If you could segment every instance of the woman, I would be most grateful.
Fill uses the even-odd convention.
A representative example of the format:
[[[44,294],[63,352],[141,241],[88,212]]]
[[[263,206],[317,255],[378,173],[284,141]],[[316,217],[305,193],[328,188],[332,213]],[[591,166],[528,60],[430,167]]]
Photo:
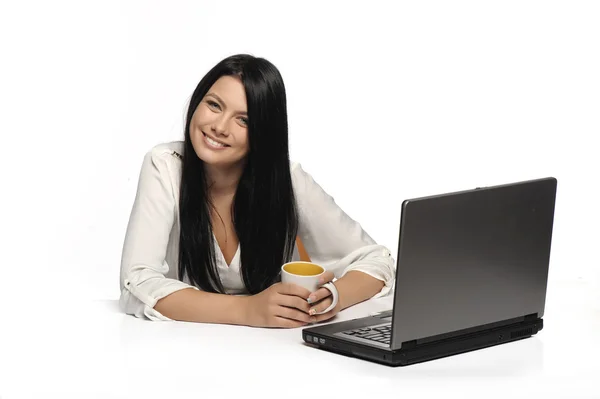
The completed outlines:
[[[341,310],[372,297],[388,294],[396,273],[389,249],[378,245],[364,232],[359,224],[347,216],[300,165],[289,161],[286,97],[283,81],[277,69],[267,60],[247,55],[237,55],[222,60],[200,81],[192,96],[187,115],[184,141],[158,145],[146,154],[142,165],[137,192],[126,233],[121,262],[121,308],[128,314],[153,320],[173,320],[269,327],[298,327],[330,319]],[[312,293],[304,288],[279,282],[281,265],[299,257],[297,242],[302,243],[313,260],[327,269],[323,283],[334,280],[340,298],[334,309],[324,314],[315,315],[332,303],[330,290],[322,288]]]

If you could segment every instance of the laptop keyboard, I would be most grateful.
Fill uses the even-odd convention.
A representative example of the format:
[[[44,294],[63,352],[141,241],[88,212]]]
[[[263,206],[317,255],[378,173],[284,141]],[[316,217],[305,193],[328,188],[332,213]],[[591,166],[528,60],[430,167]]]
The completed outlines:
[[[367,327],[365,328],[361,328],[345,331],[342,333],[348,335],[386,344],[390,344],[391,330],[391,324],[371,328]]]

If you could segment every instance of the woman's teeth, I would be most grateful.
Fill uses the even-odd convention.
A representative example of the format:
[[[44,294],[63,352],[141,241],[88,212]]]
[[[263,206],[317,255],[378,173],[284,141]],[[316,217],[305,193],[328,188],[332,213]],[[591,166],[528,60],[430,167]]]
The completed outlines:
[[[216,147],[226,147],[226,145],[219,143],[213,140],[208,136],[205,136],[207,141],[212,145]]]

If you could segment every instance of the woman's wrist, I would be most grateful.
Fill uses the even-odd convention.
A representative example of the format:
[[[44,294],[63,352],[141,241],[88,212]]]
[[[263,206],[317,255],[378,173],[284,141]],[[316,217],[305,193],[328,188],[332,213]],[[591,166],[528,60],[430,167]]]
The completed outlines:
[[[342,277],[334,282],[335,285],[338,291],[338,303],[337,307],[342,310],[369,299],[382,290],[384,286],[384,282],[369,275],[363,272],[354,270],[348,272]]]
[[[236,320],[236,324],[248,326],[252,326],[253,324],[251,318],[251,300],[252,296],[248,295],[246,296],[240,296],[235,298],[238,298],[238,303],[234,312],[234,317]]]

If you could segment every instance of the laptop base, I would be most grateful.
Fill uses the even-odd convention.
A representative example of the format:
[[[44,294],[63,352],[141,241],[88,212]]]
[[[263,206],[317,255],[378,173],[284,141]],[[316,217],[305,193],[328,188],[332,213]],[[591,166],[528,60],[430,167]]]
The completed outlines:
[[[369,317],[303,329],[302,336],[307,345],[323,350],[339,354],[362,359],[390,366],[405,366],[445,357],[528,338],[543,329],[543,320],[540,318],[529,320],[454,337],[420,344],[413,342],[405,343],[401,349],[394,351],[389,348],[380,348],[373,345],[358,343],[333,334],[337,332],[375,324],[381,324],[381,318],[373,317]]]

